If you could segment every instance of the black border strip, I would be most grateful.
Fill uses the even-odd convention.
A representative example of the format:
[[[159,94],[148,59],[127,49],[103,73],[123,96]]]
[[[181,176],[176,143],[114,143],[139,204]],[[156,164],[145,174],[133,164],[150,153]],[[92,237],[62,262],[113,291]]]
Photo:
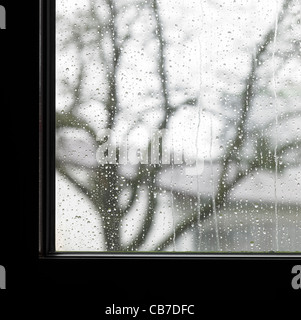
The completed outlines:
[[[285,254],[279,254],[253,253],[255,254],[249,253],[244,254],[238,253],[187,253],[183,252],[177,253],[169,252],[171,253],[161,252],[148,253],[140,252],[135,253],[127,252],[118,253],[102,252],[86,252],[58,252],[50,254],[43,258],[50,259],[77,259],[81,258],[88,259],[121,259],[125,258],[138,259],[171,259],[198,260],[265,260],[290,260],[301,259],[300,255],[291,253]]]
[[[55,71],[55,1],[51,0],[40,0],[40,103],[40,117],[41,121],[40,126],[40,165],[40,191],[41,197],[40,228],[40,255],[46,255],[55,252],[55,161]]]

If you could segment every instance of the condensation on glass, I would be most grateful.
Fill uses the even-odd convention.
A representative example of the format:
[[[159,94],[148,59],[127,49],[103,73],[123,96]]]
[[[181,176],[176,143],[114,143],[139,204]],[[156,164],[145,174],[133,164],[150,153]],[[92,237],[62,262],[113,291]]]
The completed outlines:
[[[296,0],[272,1],[228,1],[214,0],[192,1],[168,0],[97,0],[57,0],[56,17],[56,251],[143,252],[171,251],[183,252],[301,252],[301,23],[300,2]]]

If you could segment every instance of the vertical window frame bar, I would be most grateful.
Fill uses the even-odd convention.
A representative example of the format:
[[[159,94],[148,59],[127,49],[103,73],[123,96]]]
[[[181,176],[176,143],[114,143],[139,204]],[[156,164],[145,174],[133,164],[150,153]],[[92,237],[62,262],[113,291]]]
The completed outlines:
[[[40,76],[40,203],[40,255],[45,256],[55,253],[55,11],[56,5],[55,0],[40,0],[40,68],[39,72]]]

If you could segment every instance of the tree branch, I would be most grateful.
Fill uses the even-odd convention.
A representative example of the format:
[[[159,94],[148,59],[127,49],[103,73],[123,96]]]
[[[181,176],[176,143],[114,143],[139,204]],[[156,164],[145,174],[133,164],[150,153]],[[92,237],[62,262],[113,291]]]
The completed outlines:
[[[170,101],[168,92],[167,81],[168,83],[167,75],[165,59],[165,44],[166,42],[163,35],[162,24],[157,0],[153,0],[153,9],[155,16],[156,23],[156,27],[155,31],[158,39],[159,45],[159,50],[158,71],[162,88],[163,107],[165,114],[161,123],[158,129],[165,129],[170,116],[172,112],[172,108],[169,101]]]
[[[92,196],[92,194],[90,190],[85,187],[73,178],[68,172],[64,166],[62,161],[56,159],[56,168],[59,173],[70,182],[70,184],[76,187],[80,193],[81,193],[86,196],[91,200]]]
[[[88,125],[88,123],[84,120],[76,116],[74,116],[71,112],[59,113],[61,112],[56,112],[56,128],[72,128],[85,130],[96,142],[96,134],[92,127]]]
[[[190,217],[181,222],[170,235],[166,236],[159,244],[157,244],[154,250],[157,251],[161,251],[171,244],[173,244],[172,243],[174,239],[174,233],[176,239],[180,236],[186,231],[190,229],[194,224],[198,223],[199,216],[201,213],[201,220],[205,220],[206,219],[210,216],[212,212],[212,208],[208,206],[206,206],[206,208],[201,209],[201,212],[197,212],[197,211]]]
[[[273,28],[267,32],[261,43],[257,45],[258,50],[251,62],[251,69],[245,81],[245,88],[241,96],[241,100],[242,108],[241,115],[236,127],[236,133],[232,143],[227,148],[224,158],[223,168],[219,180],[215,201],[216,205],[220,207],[226,200],[228,193],[236,184],[240,180],[258,167],[258,163],[254,162],[244,171],[239,170],[234,179],[230,183],[228,180],[229,165],[233,157],[239,159],[235,155],[241,151],[246,133],[246,123],[251,107],[253,100],[253,90],[256,79],[256,73],[259,66],[258,63],[272,41],[275,30]],[[203,213],[201,218],[206,219],[211,213],[212,209],[208,206],[206,210],[202,208],[200,213],[198,212],[194,213],[191,217],[182,222],[175,230],[176,237],[180,236],[185,231],[190,228],[192,224],[197,223],[199,214]],[[155,250],[161,250],[173,242],[174,232],[173,230],[170,235],[165,238],[156,248]],[[286,0],[283,5],[278,17],[278,23],[284,20],[284,14],[282,14],[288,7],[293,0]]]
[[[217,192],[217,197],[216,202],[219,206],[225,201],[229,190],[233,187],[233,182],[228,183],[227,179],[229,166],[230,161],[234,154],[239,154],[242,148],[245,136],[246,136],[246,123],[251,110],[252,104],[254,97],[254,93],[253,91],[256,80],[256,74],[257,70],[260,66],[258,63],[266,52],[269,45],[273,41],[273,37],[275,32],[275,28],[273,26],[266,34],[263,38],[262,42],[257,45],[258,51],[257,49],[256,55],[252,58],[251,65],[251,69],[246,79],[245,84],[245,88],[241,96],[241,114],[236,127],[236,133],[232,143],[228,147],[224,156],[224,165],[220,177]],[[283,5],[277,18],[279,24],[284,18],[284,14],[282,14],[288,7],[292,0],[286,0]]]
[[[125,248],[126,250],[130,251],[134,251],[138,249],[143,243],[150,231],[152,226],[154,213],[157,205],[157,199],[155,196],[155,184],[153,181],[154,176],[153,178],[152,176],[152,182],[148,187],[148,204],[145,218],[144,219],[141,229],[137,236],[133,239],[130,245]]]

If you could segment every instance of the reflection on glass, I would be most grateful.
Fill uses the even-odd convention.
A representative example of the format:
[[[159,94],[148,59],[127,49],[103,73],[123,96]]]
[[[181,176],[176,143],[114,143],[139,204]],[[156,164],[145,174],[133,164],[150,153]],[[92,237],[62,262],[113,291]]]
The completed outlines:
[[[56,102],[56,250],[61,251],[115,251],[236,252],[301,251],[301,136],[301,18],[299,2],[294,0],[274,1],[219,1],[140,0],[122,1],[57,0],[57,5]]]

